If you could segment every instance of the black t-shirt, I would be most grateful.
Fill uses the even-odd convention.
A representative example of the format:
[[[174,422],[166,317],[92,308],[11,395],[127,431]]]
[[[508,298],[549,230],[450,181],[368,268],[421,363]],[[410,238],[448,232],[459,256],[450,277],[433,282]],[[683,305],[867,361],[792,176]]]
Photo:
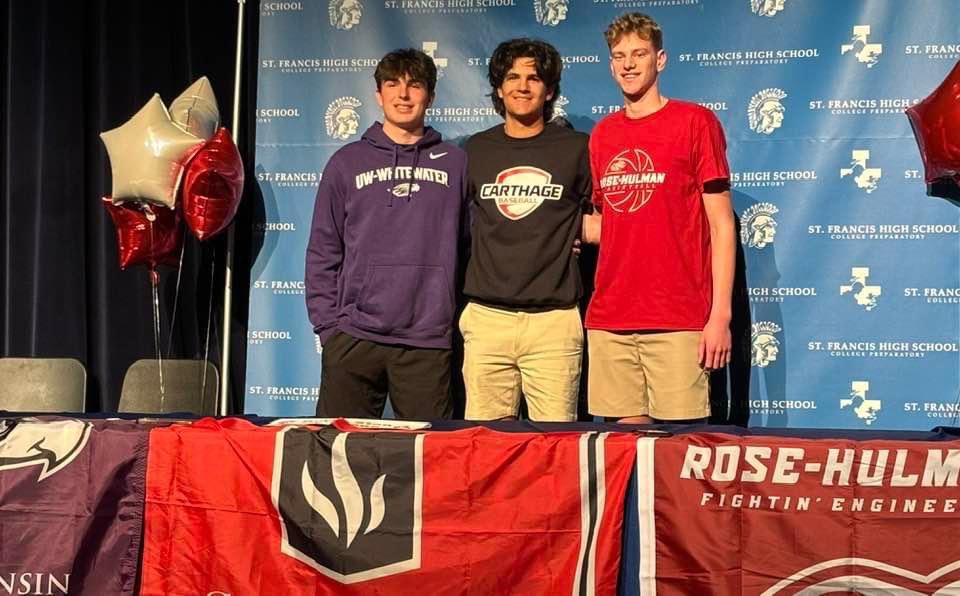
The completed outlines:
[[[502,124],[475,135],[466,142],[472,227],[471,255],[467,268],[464,292],[468,298],[487,305],[519,310],[541,310],[575,305],[583,292],[576,258],[572,252],[573,241],[579,236],[583,210],[590,207],[591,183],[587,135],[548,123],[536,137],[521,139],[507,137]]]

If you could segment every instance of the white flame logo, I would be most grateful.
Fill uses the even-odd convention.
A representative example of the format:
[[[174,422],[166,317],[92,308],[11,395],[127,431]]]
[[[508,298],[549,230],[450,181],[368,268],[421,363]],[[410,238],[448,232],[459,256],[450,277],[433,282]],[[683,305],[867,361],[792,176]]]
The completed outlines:
[[[348,433],[342,433],[335,438],[332,445],[331,464],[334,483],[343,503],[346,523],[345,532],[348,549],[360,531],[364,510],[364,501],[362,492],[349,464],[346,454],[346,440]],[[342,538],[345,529],[341,527],[336,507],[330,499],[317,489],[310,475],[306,461],[302,469],[301,480],[303,493],[310,507],[318,513],[338,538]],[[380,475],[373,484],[370,495],[370,519],[362,534],[368,534],[378,528],[383,521],[385,513],[385,506],[383,494],[383,487],[386,475]]]

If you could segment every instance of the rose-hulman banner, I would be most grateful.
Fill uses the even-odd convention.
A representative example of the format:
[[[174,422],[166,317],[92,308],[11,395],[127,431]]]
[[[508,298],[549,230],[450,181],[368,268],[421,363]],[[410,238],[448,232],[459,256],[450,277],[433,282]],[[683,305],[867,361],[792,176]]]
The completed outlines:
[[[641,438],[638,443],[639,592],[644,595],[712,594],[717,595],[872,594],[925,595],[960,594],[960,543],[957,539],[960,517],[960,442],[816,440],[703,433],[659,439]]]
[[[351,427],[258,427],[244,421],[207,419],[188,427],[162,428],[151,433],[141,594],[147,595],[248,594],[320,595],[385,594],[506,594],[547,595],[616,593],[626,486],[634,464],[636,443],[633,435],[590,432],[542,433],[501,433],[480,427],[448,432],[367,431]]]

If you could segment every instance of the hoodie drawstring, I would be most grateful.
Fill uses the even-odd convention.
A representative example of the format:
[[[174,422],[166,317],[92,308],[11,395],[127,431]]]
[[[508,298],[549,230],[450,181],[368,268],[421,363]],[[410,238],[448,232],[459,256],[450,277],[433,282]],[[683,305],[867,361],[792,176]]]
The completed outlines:
[[[398,149],[397,145],[393,145],[393,155],[392,176],[394,179],[398,163]],[[389,196],[388,207],[392,207],[394,197],[393,188],[386,188]]]
[[[408,203],[412,200],[415,191],[414,180],[414,172],[418,165],[420,152],[420,148],[418,145],[414,145],[414,151],[413,162],[408,181],[408,188],[409,190],[407,195]]]

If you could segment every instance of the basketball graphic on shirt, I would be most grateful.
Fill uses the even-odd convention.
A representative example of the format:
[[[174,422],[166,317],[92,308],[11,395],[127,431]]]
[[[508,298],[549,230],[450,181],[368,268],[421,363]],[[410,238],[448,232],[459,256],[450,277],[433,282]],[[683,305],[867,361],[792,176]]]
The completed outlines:
[[[610,160],[600,180],[600,186],[605,202],[616,212],[635,212],[649,201],[657,187],[664,182],[666,173],[657,171],[651,158],[643,150],[634,148],[622,151]]]
[[[499,213],[511,220],[519,220],[531,214],[546,200],[559,200],[563,192],[563,185],[551,183],[552,176],[549,172],[533,166],[517,166],[501,171],[496,178],[496,182],[483,184],[479,196],[483,199],[495,201]]]

